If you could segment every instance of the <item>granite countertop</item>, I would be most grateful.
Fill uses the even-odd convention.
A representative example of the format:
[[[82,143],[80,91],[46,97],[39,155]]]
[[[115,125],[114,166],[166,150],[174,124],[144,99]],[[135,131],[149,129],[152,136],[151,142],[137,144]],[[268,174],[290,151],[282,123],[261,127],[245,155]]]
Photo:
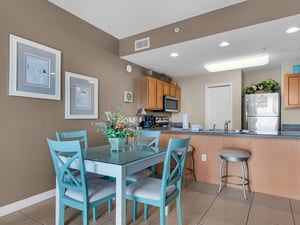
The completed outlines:
[[[285,131],[271,132],[261,131],[257,132],[240,130],[232,130],[228,131],[228,133],[223,130],[218,130],[214,131],[210,130],[206,130],[192,131],[191,129],[173,128],[162,128],[156,127],[158,128],[154,128],[154,130],[161,130],[162,133],[167,133],[188,134],[206,135],[225,136],[230,136],[251,137],[262,137],[279,138],[283,138],[300,139],[300,131]]]

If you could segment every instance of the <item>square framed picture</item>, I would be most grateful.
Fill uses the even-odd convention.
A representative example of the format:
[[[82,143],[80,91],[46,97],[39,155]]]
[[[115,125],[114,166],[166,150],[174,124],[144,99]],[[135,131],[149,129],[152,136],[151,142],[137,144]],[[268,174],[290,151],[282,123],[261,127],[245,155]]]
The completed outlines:
[[[60,84],[61,76],[61,53],[60,51],[46,46],[14,35],[10,35],[10,50],[9,95],[14,96],[18,96],[36,98],[56,100],[60,100],[60,94],[61,88]]]
[[[69,72],[65,72],[65,119],[98,119],[98,79],[83,75],[73,73]]]
[[[124,95],[123,100],[125,102],[132,103],[133,101],[133,93],[129,91],[124,91]]]

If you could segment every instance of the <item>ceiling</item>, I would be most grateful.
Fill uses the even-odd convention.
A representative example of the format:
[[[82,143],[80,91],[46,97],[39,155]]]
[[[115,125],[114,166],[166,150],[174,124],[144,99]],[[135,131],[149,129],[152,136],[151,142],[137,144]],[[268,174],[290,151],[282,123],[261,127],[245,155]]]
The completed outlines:
[[[213,35],[180,43],[121,57],[128,61],[152,70],[174,77],[179,77],[204,74],[208,74],[203,65],[209,62],[222,61],[234,58],[242,57],[266,53],[270,55],[270,63],[265,66],[257,67],[245,70],[246,71],[280,69],[281,64],[285,62],[296,61],[300,61],[300,32],[292,34],[286,34],[285,30],[292,26],[300,26],[300,14],[268,22]],[[182,0],[156,0],[141,2],[141,0],[133,0],[129,1],[119,0],[112,0],[108,1],[98,0],[49,0],[49,1],[119,39],[120,39],[192,17],[245,1],[246,0],[204,0],[200,1],[190,0],[180,1]],[[225,40],[231,42],[230,46],[223,48],[218,47],[218,43]],[[178,58],[170,58],[170,53],[175,51],[180,54]]]

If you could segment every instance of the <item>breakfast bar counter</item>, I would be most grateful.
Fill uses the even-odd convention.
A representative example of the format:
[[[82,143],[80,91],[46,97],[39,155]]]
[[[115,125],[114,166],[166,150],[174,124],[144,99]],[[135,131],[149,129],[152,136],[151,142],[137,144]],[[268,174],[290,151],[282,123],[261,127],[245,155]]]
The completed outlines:
[[[199,135],[203,135],[224,136],[229,136],[250,137],[260,137],[279,138],[283,138],[300,139],[300,131],[257,131],[257,132],[245,130],[231,130],[227,132],[223,130],[214,130],[216,131],[210,130],[204,130],[194,131],[190,129],[174,128],[155,128],[155,130],[161,130],[162,133],[186,134],[191,135],[197,134]]]
[[[294,131],[288,131],[271,133],[240,131],[231,131],[227,132],[219,131],[199,131],[185,130],[177,128],[171,128],[167,129],[161,129],[160,145],[166,146],[169,138],[174,138],[185,137],[191,134],[191,144],[194,148],[195,173],[197,180],[209,183],[219,184],[219,166],[220,164],[219,151],[224,148],[236,148],[248,150],[251,154],[249,161],[249,176],[251,189],[256,192],[264,193],[274,195],[300,200],[300,132]],[[239,165],[229,164],[230,171],[233,171],[236,175],[240,175],[240,169]],[[206,155],[206,161],[202,161],[202,155]],[[187,167],[191,163],[187,158]]]

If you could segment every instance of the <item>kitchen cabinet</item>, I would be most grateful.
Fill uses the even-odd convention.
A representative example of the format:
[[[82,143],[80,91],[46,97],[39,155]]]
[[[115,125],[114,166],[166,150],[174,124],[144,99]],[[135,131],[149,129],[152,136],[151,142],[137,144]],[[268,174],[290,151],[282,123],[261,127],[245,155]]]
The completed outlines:
[[[287,108],[300,108],[300,74],[286,74],[284,77],[284,107]]]
[[[180,86],[176,86],[175,92],[175,96],[178,100],[178,110],[180,113],[181,109],[181,90]]]
[[[170,96],[175,97],[176,97],[176,89],[177,85],[173,83],[171,83],[170,86]]]
[[[138,79],[137,96],[137,102],[138,108],[144,108],[148,110],[162,110],[163,108],[163,102],[164,86],[163,81],[161,81],[151,77],[146,76]]]
[[[181,88],[175,84],[171,83],[169,83],[147,76],[143,76],[145,77],[141,77],[138,79],[137,92],[137,102],[138,108],[144,108],[148,110],[163,110],[163,96],[166,96],[165,95],[174,97],[178,98],[179,102],[179,106],[178,107],[180,111],[181,107]]]
[[[163,81],[164,85],[164,96],[169,96],[170,94],[170,83],[164,82]]]

